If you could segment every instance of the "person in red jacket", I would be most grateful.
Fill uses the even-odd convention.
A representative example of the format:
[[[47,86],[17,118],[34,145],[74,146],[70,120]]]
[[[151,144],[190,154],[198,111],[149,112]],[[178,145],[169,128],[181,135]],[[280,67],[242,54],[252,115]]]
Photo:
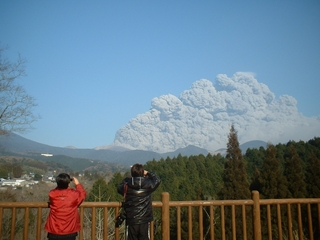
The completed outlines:
[[[86,192],[82,185],[79,183],[78,179],[74,177],[72,179],[68,174],[64,173],[60,173],[56,178],[57,187],[49,192],[49,202],[50,212],[47,219],[45,226],[45,230],[49,233],[47,236],[49,240],[61,239],[62,240],[75,240],[79,230],[80,230],[80,218],[78,208],[84,200],[86,196]],[[73,181],[75,185],[75,189],[70,188],[70,183]]]

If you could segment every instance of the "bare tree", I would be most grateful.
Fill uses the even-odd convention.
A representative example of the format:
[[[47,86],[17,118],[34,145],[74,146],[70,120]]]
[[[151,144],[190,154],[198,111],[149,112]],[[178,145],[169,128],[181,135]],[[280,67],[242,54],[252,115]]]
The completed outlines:
[[[2,55],[7,48],[8,47],[0,47],[0,135],[6,134],[11,131],[16,132],[23,132],[26,130],[31,128],[31,124],[39,118],[33,114],[33,110],[36,105],[34,98],[27,94],[25,90],[22,86],[17,83],[17,79],[26,76],[25,71],[25,66],[26,60],[18,56],[18,59],[14,62],[12,62]]]

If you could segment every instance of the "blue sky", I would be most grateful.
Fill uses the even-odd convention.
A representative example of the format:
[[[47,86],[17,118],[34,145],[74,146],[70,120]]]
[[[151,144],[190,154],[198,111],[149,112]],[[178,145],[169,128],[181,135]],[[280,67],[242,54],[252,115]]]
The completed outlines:
[[[0,43],[10,48],[4,54],[14,62],[19,54],[27,60],[26,69],[28,76],[18,80],[35,99],[38,105],[34,112],[42,118],[33,124],[34,128],[22,136],[38,142],[54,146],[74,146],[78,148],[92,148],[112,143],[117,130],[127,124],[129,120],[149,110],[152,99],[168,93],[178,96],[197,80],[204,78],[214,82],[218,74],[232,75],[236,72],[254,72],[257,80],[267,85],[277,97],[287,94],[297,99],[299,112],[308,117],[320,116],[320,81],[319,77],[320,61],[320,1],[307,1],[145,1],[33,1],[1,0],[0,5]]]

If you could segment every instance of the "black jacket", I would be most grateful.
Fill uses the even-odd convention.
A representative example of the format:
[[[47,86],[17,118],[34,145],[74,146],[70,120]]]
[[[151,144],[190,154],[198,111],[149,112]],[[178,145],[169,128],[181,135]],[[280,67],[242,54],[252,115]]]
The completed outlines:
[[[117,189],[119,194],[124,195],[124,186],[126,183],[128,187],[127,190],[124,206],[126,213],[126,225],[130,225],[139,224],[150,222],[153,220],[152,205],[151,193],[156,190],[160,183],[160,179],[155,173],[149,172],[146,177],[128,177],[124,179]]]

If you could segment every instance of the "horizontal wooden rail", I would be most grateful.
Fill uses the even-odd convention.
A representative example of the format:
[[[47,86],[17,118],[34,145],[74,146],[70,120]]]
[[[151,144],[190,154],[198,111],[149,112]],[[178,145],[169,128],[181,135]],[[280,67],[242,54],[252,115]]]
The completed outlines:
[[[162,201],[153,201],[153,207],[155,219],[150,225],[150,240],[159,239],[167,240],[174,239],[181,240],[190,239],[208,239],[212,240],[219,239],[225,240],[230,239],[234,240],[239,239],[246,240],[250,239],[259,240],[264,236],[268,239],[309,239],[313,240],[320,239],[320,199],[260,199],[258,191],[252,191],[252,199],[242,200],[176,201],[170,201],[169,193],[162,193]],[[48,202],[0,202],[0,239],[47,240],[44,226],[49,210]],[[79,209],[82,229],[79,234],[79,240],[87,239],[102,240],[125,240],[125,223],[119,228],[115,228],[114,223],[115,218],[119,212],[121,206],[121,202],[83,202]]]

